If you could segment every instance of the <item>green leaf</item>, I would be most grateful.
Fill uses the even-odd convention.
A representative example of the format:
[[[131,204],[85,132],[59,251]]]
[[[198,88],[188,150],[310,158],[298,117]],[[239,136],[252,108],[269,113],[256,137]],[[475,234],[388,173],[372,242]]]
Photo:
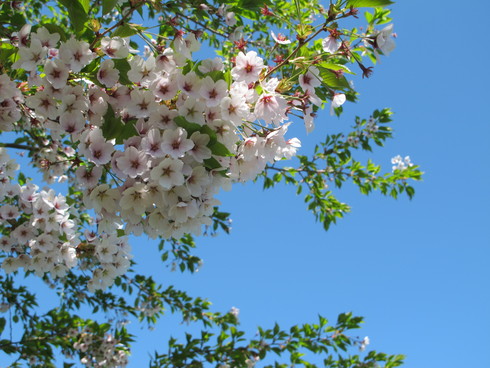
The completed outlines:
[[[350,86],[347,80],[344,76],[337,77],[337,75],[330,70],[320,66],[319,68],[320,72],[320,77],[321,77],[324,84],[332,88],[337,89],[350,89]]]
[[[351,6],[356,8],[361,7],[381,7],[393,4],[395,2],[388,0],[348,0],[347,3],[348,6]]]
[[[117,4],[118,0],[102,0],[102,15],[105,15],[111,12]]]
[[[123,38],[132,36],[136,34],[137,34],[137,30],[133,27],[127,24],[124,24],[116,29],[112,34],[111,37],[117,37],[115,36],[121,37]]]
[[[0,318],[0,334],[2,333],[6,324],[6,322],[5,318]]]
[[[88,14],[88,13],[90,9],[90,0],[79,0],[80,3],[87,14]]]
[[[219,156],[233,156],[233,154],[229,151],[225,145],[219,142],[216,142],[212,145],[208,146],[213,154]]]
[[[10,23],[15,26],[19,29],[24,25],[26,24],[26,20],[25,19],[20,13],[17,13],[13,15],[9,20]]]
[[[70,21],[75,29],[76,32],[79,33],[84,29],[84,23],[88,20],[88,16],[87,11],[88,13],[87,3],[89,7],[89,0],[58,0],[59,4],[60,3],[67,9]]]
[[[125,85],[130,85],[133,83],[128,79],[127,74],[131,67],[129,63],[126,59],[111,59],[114,61],[114,65],[116,69],[120,72],[119,78],[119,82]]]
[[[206,76],[210,76],[213,80],[215,82],[216,82],[221,79],[221,80],[225,80],[225,74],[221,71],[212,71],[208,73],[207,72]]]
[[[184,128],[187,132],[188,136],[193,135],[191,134],[195,132],[201,130],[201,126],[198,124],[187,121],[184,117],[180,116],[178,116],[173,119],[176,124],[180,127]]]
[[[203,162],[205,167],[211,170],[222,168],[222,166],[215,158],[211,158],[209,159],[205,159]]]
[[[342,64],[332,63],[326,62],[322,62],[317,65],[323,68],[332,70],[336,71],[341,70],[345,72],[345,73],[354,74],[349,68]]]
[[[217,143],[217,137],[216,132],[206,125],[202,126],[200,130],[199,130],[201,134],[206,134],[210,137],[210,141],[208,142],[208,146],[213,145],[216,141]]]
[[[6,64],[9,59],[14,59],[10,57],[16,54],[17,51],[15,47],[9,44],[5,43],[1,45],[0,52],[0,61],[2,64]],[[12,61],[14,60],[9,60]]]
[[[107,140],[114,139],[116,140],[116,144],[122,144],[127,139],[137,134],[135,127],[136,120],[131,120],[125,123],[122,122],[121,118],[116,117],[111,105],[108,105],[108,109],[104,117],[104,122],[102,126],[102,131],[103,135]]]

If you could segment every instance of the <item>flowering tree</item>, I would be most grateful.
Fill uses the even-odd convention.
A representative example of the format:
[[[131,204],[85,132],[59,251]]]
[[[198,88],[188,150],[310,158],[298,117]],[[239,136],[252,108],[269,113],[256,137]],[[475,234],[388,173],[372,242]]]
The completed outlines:
[[[144,234],[159,241],[163,261],[183,271],[195,272],[200,260],[191,254],[195,237],[205,233],[228,232],[229,214],[220,211],[216,194],[238,182],[259,181],[268,189],[281,181],[296,186],[299,195],[304,190],[307,206],[326,229],[350,208],[335,198],[332,190],[351,180],[365,195],[375,189],[394,197],[401,193],[415,194],[408,181],[420,179],[421,173],[408,157],[394,157],[392,170],[385,174],[370,160],[366,165],[355,159],[356,152],[369,151],[391,137],[390,109],[376,110],[369,118],[357,118],[349,132],[332,133],[319,141],[311,156],[299,155],[300,139],[287,136],[290,124],[304,124],[305,133],[314,134],[314,119],[319,108],[327,107],[332,115],[340,115],[348,102],[355,103],[358,96],[349,78],[357,73],[369,78],[377,61],[395,49],[388,0],[288,1],[221,0],[177,1],[149,0],[34,0],[0,2],[0,128],[3,136],[0,151],[0,286],[0,349],[11,358],[11,366],[53,367],[80,364],[90,367],[126,366],[133,337],[119,322],[105,320],[109,310],[121,316],[130,315],[151,326],[168,310],[202,326],[202,334],[182,342],[170,339],[164,353],[156,353],[150,363],[151,367],[251,367],[263,361],[277,368],[297,364],[314,367],[302,357],[305,351],[321,354],[327,367],[392,367],[400,365],[403,358],[372,351],[358,356],[352,348],[364,350],[369,341],[348,336],[348,330],[358,328],[363,319],[342,313],[331,327],[322,316],[316,324],[259,330],[258,336],[247,340],[239,329],[236,309],[226,313],[213,312],[205,299],[193,298],[171,286],[164,288],[147,275],[135,274],[128,236]],[[23,284],[25,276],[41,278],[57,292],[61,306],[38,314],[36,293]],[[22,150],[33,168],[23,174],[12,151]],[[44,184],[27,177],[35,175],[36,168]],[[359,19],[361,7],[367,11],[364,22]],[[12,330],[22,331],[19,339],[12,338]],[[195,56],[200,49],[207,49],[204,58]],[[92,312],[89,319],[81,313],[88,307]],[[349,30],[343,24],[359,23]]]

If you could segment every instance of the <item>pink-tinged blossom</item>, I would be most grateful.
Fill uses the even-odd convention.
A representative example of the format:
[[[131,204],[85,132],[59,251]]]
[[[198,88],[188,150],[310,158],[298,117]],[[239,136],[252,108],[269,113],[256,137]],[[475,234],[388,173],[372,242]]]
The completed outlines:
[[[31,33],[31,39],[34,40],[39,40],[42,46],[47,48],[48,49],[53,49],[57,48],[59,40],[60,40],[60,35],[57,33],[51,33],[44,27],[39,27],[35,33]]]
[[[285,113],[287,108],[287,104],[283,97],[277,94],[265,93],[260,96],[256,104],[254,112],[256,118],[264,120],[267,124],[271,124],[278,125],[287,118]]]
[[[20,47],[18,52],[19,54],[19,58],[16,62],[12,64],[12,69],[23,69],[27,71],[33,71],[33,72],[37,70],[37,66],[42,64],[47,55],[47,49],[42,46],[40,41],[36,39],[37,40],[32,40],[29,47]]]
[[[249,88],[248,84],[242,81],[242,82],[233,82],[230,88],[230,96],[234,97],[236,96],[245,98],[246,102],[252,103],[256,101],[258,99],[258,95],[254,88]]]
[[[29,24],[25,24],[21,29],[19,32],[13,32],[11,36],[11,38],[14,42],[17,41],[19,47],[23,47],[27,46],[32,26]]]
[[[205,119],[207,123],[211,123],[213,120],[217,119],[221,119],[221,108],[220,106],[216,106],[212,107],[207,106],[205,109]]]
[[[235,96],[231,97],[224,97],[220,103],[221,111],[221,115],[222,119],[231,121],[237,126],[242,125],[244,119],[248,118],[250,114],[250,110],[248,106],[245,101],[244,97]]]
[[[117,86],[117,88],[116,89],[111,91],[111,97],[110,103],[117,109],[121,109],[125,107],[129,103],[131,99],[130,95],[131,91],[127,86],[121,85],[122,86]]]
[[[102,167],[94,167],[90,168],[86,166],[80,166],[76,171],[75,176],[76,174],[77,181],[80,185],[87,188],[91,188],[97,185],[100,178],[102,174]]]
[[[185,39],[182,34],[178,33],[174,41],[174,48],[177,53],[180,54],[187,59],[191,59],[191,53],[199,50],[201,45],[200,44],[193,33],[188,33]]]
[[[210,128],[214,130],[216,133],[218,141],[224,144],[229,150],[233,152],[235,150],[236,142],[240,139],[235,132],[235,129],[232,123],[221,119],[216,119],[212,121],[212,122],[208,124]]]
[[[244,161],[249,161],[253,160],[260,155],[263,149],[265,142],[264,138],[256,136],[252,136],[254,137],[249,137],[244,140],[240,145],[238,151],[242,156]]]
[[[152,169],[150,175],[151,179],[167,190],[173,187],[178,186],[184,184],[185,180],[182,173],[183,163],[181,160],[169,158],[166,158],[159,163],[159,165]]]
[[[174,158],[180,158],[184,156],[186,152],[190,150],[194,146],[194,142],[190,139],[187,138],[187,131],[179,127],[173,130],[165,130],[162,135],[162,139],[161,148],[164,153],[169,155]]]
[[[341,42],[331,35],[326,38],[322,40],[322,46],[324,51],[333,54],[340,48],[341,44]]]
[[[174,59],[174,51],[170,48],[166,48],[161,54],[157,55],[155,62],[156,63],[156,67],[155,71],[162,71],[170,75],[174,73],[177,67],[176,63]]]
[[[17,88],[15,83],[11,80],[7,74],[4,74],[0,75],[0,102],[2,102],[7,99],[14,97],[20,96],[20,92]]]
[[[89,197],[91,206],[96,210],[94,211],[100,212],[103,210],[112,213],[116,212],[117,208],[116,201],[120,198],[120,194],[118,190],[112,188],[107,184],[102,184],[95,187],[90,193]]]
[[[115,86],[119,79],[119,70],[114,68],[114,60],[108,59],[102,62],[99,69],[97,73],[97,78],[99,82],[107,87],[111,88]]]
[[[152,111],[148,120],[148,122],[151,126],[162,129],[175,129],[176,125],[173,119],[179,115],[178,111],[174,110],[169,110],[166,105],[160,105],[157,109]]]
[[[82,68],[88,64],[93,60],[95,56],[90,49],[90,45],[84,41],[80,41],[73,38],[60,45],[59,52],[59,56],[62,61],[69,66],[70,69],[74,72],[79,72]]]
[[[258,81],[260,74],[264,68],[263,59],[257,56],[257,53],[254,51],[249,51],[246,55],[242,52],[239,52],[238,56],[236,57],[235,66],[231,71],[232,76],[234,80],[239,81],[243,81],[249,84]]]
[[[183,223],[187,222],[190,218],[194,218],[198,213],[199,211],[195,200],[191,200],[186,202],[182,201],[173,206],[169,210],[169,217],[178,223]]]
[[[409,156],[405,156],[405,158],[402,158],[399,154],[391,159],[391,163],[393,164],[392,169],[393,171],[398,170],[402,171],[407,169],[409,167],[413,166],[413,165]]]
[[[87,156],[86,154],[87,159],[94,163],[98,166],[107,164],[111,160],[111,156],[114,151],[114,146],[111,142],[107,142],[103,139],[101,139],[91,142],[89,148]]]
[[[27,106],[33,109],[37,115],[41,116],[45,118],[53,119],[53,120],[57,118],[59,113],[56,102],[48,92],[44,90],[45,91],[39,91],[34,95],[27,97],[26,102]]]
[[[227,94],[227,82],[221,79],[215,82],[212,78],[208,76],[202,80],[201,88],[200,93],[201,97],[205,100],[206,105],[211,107],[219,105],[221,101]]]
[[[148,192],[145,184],[141,183],[138,183],[123,191],[121,199],[119,202],[120,206],[123,210],[128,210],[134,212],[135,215],[140,215],[144,213],[146,209],[150,204],[148,200]]]
[[[297,138],[292,138],[286,141],[286,145],[287,146],[283,147],[282,153],[283,157],[289,160],[290,159],[296,155],[297,151],[301,146],[301,141]]]
[[[145,152],[140,151],[134,147],[129,147],[124,151],[124,155],[116,159],[118,167],[123,173],[132,178],[143,175],[149,168],[149,163]]]
[[[126,42],[123,38],[119,37],[115,37],[111,38],[107,37],[103,37],[101,41],[101,48],[104,53],[108,56],[115,59],[121,59],[126,58],[129,54],[129,49]]]
[[[392,36],[393,32],[393,24],[390,24],[384,28],[380,31],[375,32],[376,40],[376,46],[382,51],[384,55],[388,56],[395,48],[396,47],[395,42]]]
[[[206,74],[215,71],[222,71],[224,67],[222,58],[216,57],[213,59],[204,59],[198,67],[198,70],[202,73]]]
[[[74,134],[79,133],[84,129],[85,125],[85,118],[83,114],[79,111],[72,111],[70,112],[64,112],[60,117],[60,124],[64,131],[70,134]]]
[[[191,97],[189,97],[184,103],[183,105],[179,107],[178,111],[180,115],[190,122],[194,122],[200,125],[204,125],[205,121],[204,113],[205,107],[204,103]]]
[[[85,95],[79,96],[75,94],[70,93],[65,89],[62,91],[64,92],[61,98],[61,105],[59,109],[59,113],[68,112],[84,112],[88,110],[88,101]]]
[[[169,100],[173,98],[177,94],[178,88],[178,83],[174,77],[165,76],[161,76],[154,80],[149,89],[153,91],[154,95],[162,100]]]
[[[109,96],[100,88],[94,85],[90,87],[88,91],[89,109],[89,115],[93,115],[104,116],[107,111],[108,106],[107,101],[109,100]]]
[[[332,100],[331,105],[330,111],[330,115],[334,115],[335,111],[334,109],[339,107],[343,105],[345,103],[346,99],[346,98],[345,94],[335,94]]]
[[[307,106],[309,107],[304,111],[304,117],[303,119],[305,126],[307,134],[311,133],[314,129],[315,128],[313,116],[313,110],[311,106]]]
[[[130,59],[129,63],[131,67],[127,74],[128,78],[131,82],[147,86],[151,81],[155,79],[156,75],[155,70],[155,59],[152,55],[146,60],[137,55],[135,55]]]
[[[307,72],[307,73],[300,75],[299,79],[299,83],[304,92],[308,91],[314,94],[315,90],[315,88],[320,86],[321,85],[321,81],[319,75],[319,70],[315,67],[310,67]]]
[[[0,207],[0,219],[5,220],[15,219],[20,215],[19,208],[16,206],[8,204],[5,204]]]
[[[147,90],[138,90],[136,89],[131,92],[131,100],[127,107],[127,112],[133,116],[137,118],[147,118],[154,109],[158,108],[158,104],[155,102],[155,98],[152,92]]]
[[[66,85],[69,74],[69,71],[65,64],[59,59],[47,59],[44,67],[44,71],[46,78],[53,86],[53,87],[58,89],[62,88]]]
[[[276,37],[275,33],[272,31],[271,30],[271,35],[275,42],[282,45],[290,44],[291,42],[291,40],[287,39],[284,35],[279,33]]]
[[[199,132],[195,132],[191,135],[190,139],[194,142],[194,146],[187,153],[194,158],[195,162],[196,161],[202,164],[203,160],[211,158],[212,154],[210,149],[207,146],[210,140],[210,136],[206,134],[202,134]]]
[[[184,93],[195,98],[200,98],[201,83],[202,83],[201,79],[197,76],[195,72],[190,72],[184,75],[179,74],[177,80],[180,89]]]
[[[156,158],[165,156],[165,153],[161,147],[162,140],[159,129],[150,129],[143,137],[141,141],[141,150],[148,154],[152,157]]]

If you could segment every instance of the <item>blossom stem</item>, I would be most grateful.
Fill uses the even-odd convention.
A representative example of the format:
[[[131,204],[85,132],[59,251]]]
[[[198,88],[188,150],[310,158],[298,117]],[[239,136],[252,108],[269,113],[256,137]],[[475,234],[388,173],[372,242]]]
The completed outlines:
[[[35,147],[24,145],[13,143],[0,143],[0,147],[11,148],[26,150],[31,151],[35,150]]]
[[[220,32],[211,28],[205,24],[193,19],[185,14],[180,12],[178,12],[174,13],[190,21],[217,35],[227,38],[229,37],[229,33],[228,35],[225,33]]]

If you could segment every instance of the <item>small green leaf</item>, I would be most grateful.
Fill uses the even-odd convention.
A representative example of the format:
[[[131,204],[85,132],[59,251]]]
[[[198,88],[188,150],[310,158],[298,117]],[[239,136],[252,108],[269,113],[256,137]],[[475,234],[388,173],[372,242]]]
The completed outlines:
[[[75,29],[76,32],[79,33],[84,29],[84,25],[88,18],[87,10],[84,9],[87,7],[88,0],[76,0],[58,0],[59,4],[60,3],[67,9],[70,21]]]
[[[215,82],[217,82],[219,80],[224,80],[225,78],[225,74],[221,71],[212,71],[208,73],[207,72],[206,76],[210,76],[213,80]]]
[[[124,38],[125,37],[129,37],[134,35],[137,34],[137,30],[129,25],[128,24],[124,24],[116,29],[112,34],[111,37],[116,37],[116,36]]]
[[[79,1],[83,8],[86,13],[88,14],[88,13],[90,9],[90,0],[79,0]]]
[[[205,167],[211,170],[222,168],[222,166],[215,158],[211,158],[209,159],[205,159],[203,162]]]
[[[337,75],[330,70],[322,67],[319,67],[320,72],[320,76],[324,84],[332,88],[337,89],[350,89],[350,86],[347,80],[344,76],[337,77]]]
[[[118,1],[119,0],[102,0],[102,15],[105,15],[111,12],[115,7]]]
[[[346,73],[353,74],[355,74],[349,68],[342,64],[332,63],[326,62],[322,62],[317,65],[323,68],[328,69],[335,71],[341,70]]]
[[[0,318],[0,334],[2,333],[6,324],[6,322],[5,318]]]
[[[108,105],[108,109],[104,117],[104,122],[102,126],[102,131],[103,135],[107,140],[114,139],[116,140],[116,144],[121,144],[127,139],[137,134],[135,127],[136,120],[131,120],[123,123],[120,117],[116,117],[111,105]]]
[[[187,132],[188,136],[193,135],[191,134],[197,131],[200,131],[202,127],[198,124],[187,121],[184,117],[180,116],[178,116],[173,119],[176,124],[180,127],[184,128]]]
[[[126,59],[113,59],[115,68],[120,72],[119,78],[119,82],[125,85],[130,85],[133,83],[128,79],[127,74],[131,67],[129,63]]]
[[[233,156],[233,155],[228,149],[225,145],[219,142],[215,142],[215,143],[209,146],[208,146],[213,154],[219,156]]]
[[[393,4],[394,2],[390,0],[348,0],[347,3],[348,6],[351,6],[355,8],[364,7],[381,7]]]

